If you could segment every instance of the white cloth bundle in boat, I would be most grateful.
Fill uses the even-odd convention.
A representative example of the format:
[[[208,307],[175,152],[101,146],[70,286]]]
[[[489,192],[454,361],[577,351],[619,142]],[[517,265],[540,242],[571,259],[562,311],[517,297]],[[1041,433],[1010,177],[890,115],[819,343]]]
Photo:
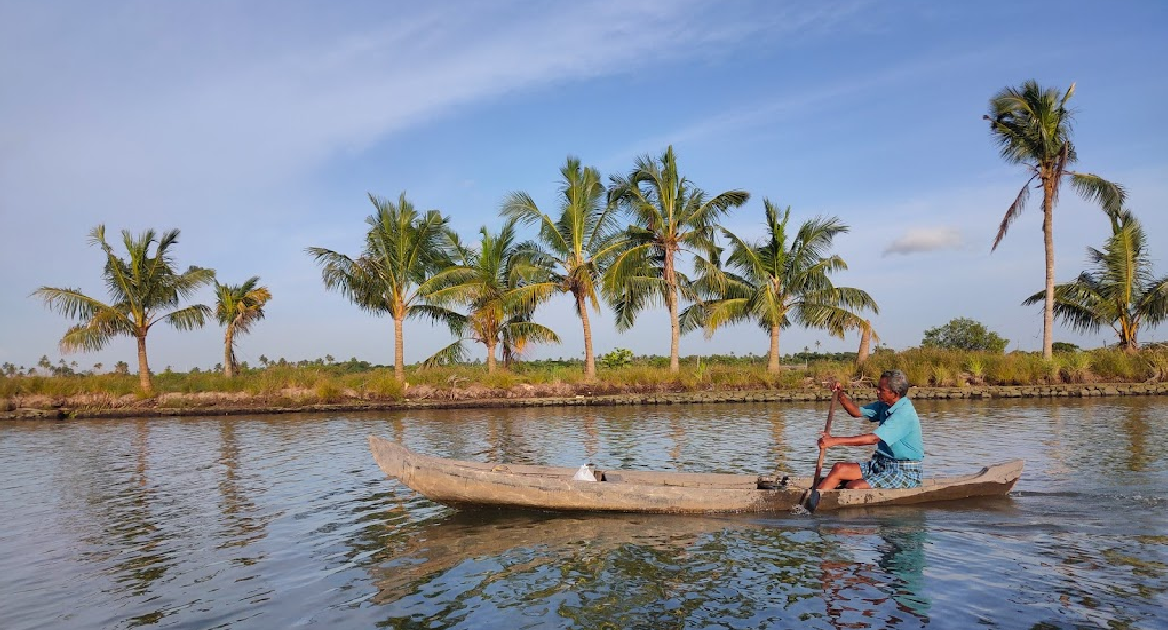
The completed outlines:
[[[583,464],[574,475],[574,480],[585,481],[596,481],[592,464]]]

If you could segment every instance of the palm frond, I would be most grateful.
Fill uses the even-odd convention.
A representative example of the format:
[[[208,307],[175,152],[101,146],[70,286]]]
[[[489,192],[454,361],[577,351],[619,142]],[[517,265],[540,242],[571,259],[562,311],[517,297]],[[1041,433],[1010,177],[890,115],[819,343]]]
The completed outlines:
[[[1093,174],[1070,171],[1066,174],[1070,176],[1072,188],[1087,201],[1099,203],[1102,209],[1109,215],[1117,215],[1121,212],[1126,201],[1126,192],[1122,186],[1111,182]]]
[[[95,326],[91,324],[81,324],[71,327],[62,338],[59,343],[60,349],[64,352],[83,351],[88,352],[102,350],[113,336],[108,330],[100,326]]]
[[[179,330],[190,330],[204,326],[207,317],[212,316],[213,312],[211,308],[205,305],[192,305],[182,309],[170,313],[155,321],[166,321]],[[151,322],[151,326],[156,322]]]
[[[552,329],[532,321],[512,321],[507,323],[503,327],[503,332],[510,340],[523,340],[524,342],[545,343],[560,343],[560,339]]]
[[[751,312],[750,307],[751,299],[746,297],[727,298],[708,301],[704,304],[703,311],[704,319],[702,323],[705,328],[707,338],[711,337],[715,330],[730,323],[744,321],[751,318]]]
[[[467,317],[460,313],[436,305],[426,304],[415,304],[409,310],[406,317],[428,320],[436,324],[445,325],[452,335],[461,337],[464,333],[467,322]]]
[[[999,228],[990,251],[994,251],[1006,234],[1011,225],[1021,213],[1024,209],[1029,195],[1030,185],[1038,175],[1033,176],[1024,184],[1016,198],[1006,212],[999,226]]]
[[[71,319],[88,320],[97,312],[111,307],[95,299],[85,295],[78,289],[46,287],[41,287],[32,293],[33,296],[41,298],[45,303],[47,307]]]
[[[468,355],[462,339],[452,343],[433,354],[422,362],[422,367],[427,368],[432,368],[447,365],[451,365],[466,361]]]
[[[547,215],[541,211],[533,199],[526,192],[514,192],[507,195],[503,203],[500,213],[505,219],[516,221],[521,224],[538,226],[542,240],[560,252],[566,252],[571,251],[570,246],[564,242],[563,235],[554,221]]]
[[[1149,325],[1156,326],[1168,319],[1168,276],[1153,281],[1147,286],[1143,288],[1142,294],[1135,306],[1137,311]]]
[[[706,307],[705,303],[695,303],[690,305],[681,311],[678,318],[680,332],[684,335],[690,332],[697,330],[705,329],[706,325],[707,317]],[[706,334],[706,338],[712,336],[713,330],[707,330]]]

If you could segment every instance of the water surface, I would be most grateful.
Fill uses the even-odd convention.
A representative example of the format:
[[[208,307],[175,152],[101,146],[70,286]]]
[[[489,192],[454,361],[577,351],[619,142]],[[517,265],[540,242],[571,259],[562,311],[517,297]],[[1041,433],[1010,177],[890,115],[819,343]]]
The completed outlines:
[[[776,469],[809,475],[818,452],[813,444],[825,418],[827,403],[449,411],[311,416],[16,422],[0,424],[0,593],[0,628],[280,628],[284,627],[499,628],[884,628],[1166,628],[1159,617],[1168,606],[1168,401],[1153,398],[1023,401],[922,401],[929,473],[961,473],[1014,456],[1026,459],[1026,472],[1010,497],[929,506],[807,515],[666,516],[456,512],[428,501],[379,473],[364,440],[371,433],[396,439],[421,452],[470,460],[621,468],[768,474]],[[859,421],[836,416],[837,434],[862,432]],[[866,449],[832,449],[827,459],[866,457]]]

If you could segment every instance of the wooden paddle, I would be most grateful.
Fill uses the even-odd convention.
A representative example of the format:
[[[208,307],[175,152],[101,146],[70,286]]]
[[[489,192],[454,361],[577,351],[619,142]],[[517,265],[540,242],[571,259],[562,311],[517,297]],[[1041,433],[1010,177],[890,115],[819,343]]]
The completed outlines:
[[[809,512],[814,512],[818,505],[821,497],[818,488],[821,481],[822,470],[825,453],[825,448],[821,446],[812,485],[812,491],[807,501],[806,506]],[[823,433],[830,435],[831,426],[837,397],[837,393],[833,391],[829,407],[829,412]]]

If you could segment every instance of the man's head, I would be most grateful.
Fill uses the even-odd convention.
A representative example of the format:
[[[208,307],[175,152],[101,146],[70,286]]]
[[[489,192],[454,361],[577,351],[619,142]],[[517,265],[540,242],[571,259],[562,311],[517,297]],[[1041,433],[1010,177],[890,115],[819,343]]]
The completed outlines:
[[[879,400],[888,404],[892,404],[907,395],[910,386],[906,376],[901,370],[887,370],[881,374],[877,388],[877,396]]]

